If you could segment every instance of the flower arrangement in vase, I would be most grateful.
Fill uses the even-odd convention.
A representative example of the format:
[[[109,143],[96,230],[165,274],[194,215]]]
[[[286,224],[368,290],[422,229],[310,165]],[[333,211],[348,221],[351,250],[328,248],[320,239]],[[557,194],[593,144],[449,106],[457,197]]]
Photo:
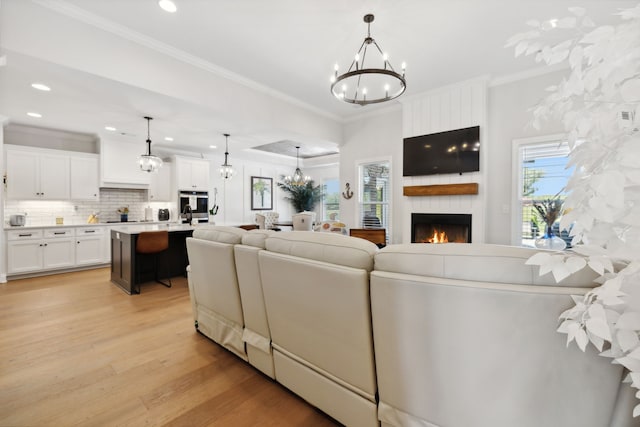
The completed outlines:
[[[541,219],[545,224],[545,231],[544,235],[535,241],[535,246],[542,249],[561,250],[566,249],[566,244],[563,239],[555,235],[553,228],[553,225],[562,214],[563,201],[557,197],[552,199],[545,199],[540,201],[534,202],[534,207]]]
[[[120,216],[120,221],[123,222],[127,222],[128,220],[129,209],[128,206],[127,206],[116,209],[118,214],[119,212]]]

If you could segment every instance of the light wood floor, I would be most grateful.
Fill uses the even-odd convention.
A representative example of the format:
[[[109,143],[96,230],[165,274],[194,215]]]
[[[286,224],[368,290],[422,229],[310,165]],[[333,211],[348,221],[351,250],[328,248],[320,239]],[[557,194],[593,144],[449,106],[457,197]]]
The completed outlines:
[[[109,268],[12,281],[0,285],[0,426],[256,426],[335,426],[339,424],[275,382],[194,330],[186,278],[174,278],[172,289],[151,283],[142,286],[141,295],[129,296],[109,282]]]

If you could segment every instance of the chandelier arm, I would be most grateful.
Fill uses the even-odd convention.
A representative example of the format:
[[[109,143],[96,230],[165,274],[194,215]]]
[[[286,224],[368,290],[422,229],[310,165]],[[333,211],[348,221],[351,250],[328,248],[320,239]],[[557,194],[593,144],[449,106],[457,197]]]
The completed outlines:
[[[365,70],[364,64],[367,51],[367,49],[368,43],[366,43],[366,39],[363,43],[364,51],[362,55],[362,60],[361,62],[362,66],[359,71]],[[359,90],[360,90],[360,86],[362,74],[361,73],[358,77],[356,86],[355,90],[354,99],[357,99]],[[362,46],[361,49],[362,51]]]
[[[366,43],[366,39],[365,41],[363,41],[360,47],[357,52],[357,55],[359,55]],[[348,72],[351,72],[354,66],[354,65],[358,62],[354,59],[351,64],[348,70]]]
[[[375,46],[380,54],[384,57],[384,53],[375,40],[372,41]],[[391,64],[388,60],[384,60],[384,64],[386,68],[388,65],[389,69],[390,69],[395,72],[395,70]]]

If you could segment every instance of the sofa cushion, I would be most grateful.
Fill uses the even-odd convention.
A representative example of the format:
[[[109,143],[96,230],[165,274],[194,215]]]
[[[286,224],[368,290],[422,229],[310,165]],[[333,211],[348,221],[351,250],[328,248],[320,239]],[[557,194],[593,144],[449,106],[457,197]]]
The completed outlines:
[[[542,250],[530,248],[487,244],[465,244],[461,243],[441,244],[417,244],[390,245],[380,251],[375,257],[375,270],[381,271],[473,281],[576,287],[593,287],[597,274],[589,269],[583,269],[558,283],[556,283],[551,273],[539,276],[539,267],[524,264],[529,258]]]
[[[241,244],[242,238],[247,232],[246,230],[236,227],[205,225],[198,225],[193,233],[193,237],[195,238],[223,243],[234,244]]]
[[[318,233],[310,231],[300,231],[296,232],[280,232],[266,239],[266,249],[270,251],[344,266],[362,269],[369,271],[373,270],[373,257],[379,251],[375,244],[364,240],[332,233]]]
[[[242,244],[255,247],[262,249],[266,248],[265,242],[267,238],[274,235],[277,231],[271,230],[254,229],[249,231],[242,236]]]

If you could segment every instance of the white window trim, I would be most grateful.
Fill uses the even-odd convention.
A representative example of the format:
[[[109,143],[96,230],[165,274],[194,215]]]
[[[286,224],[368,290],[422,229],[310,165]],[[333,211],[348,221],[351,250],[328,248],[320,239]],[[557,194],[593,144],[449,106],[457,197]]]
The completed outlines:
[[[520,205],[520,201],[522,197],[522,170],[520,163],[520,149],[524,146],[545,143],[559,142],[566,139],[566,134],[552,134],[541,136],[522,138],[512,140],[512,178],[511,201],[511,244],[515,246],[522,246],[522,210]]]

